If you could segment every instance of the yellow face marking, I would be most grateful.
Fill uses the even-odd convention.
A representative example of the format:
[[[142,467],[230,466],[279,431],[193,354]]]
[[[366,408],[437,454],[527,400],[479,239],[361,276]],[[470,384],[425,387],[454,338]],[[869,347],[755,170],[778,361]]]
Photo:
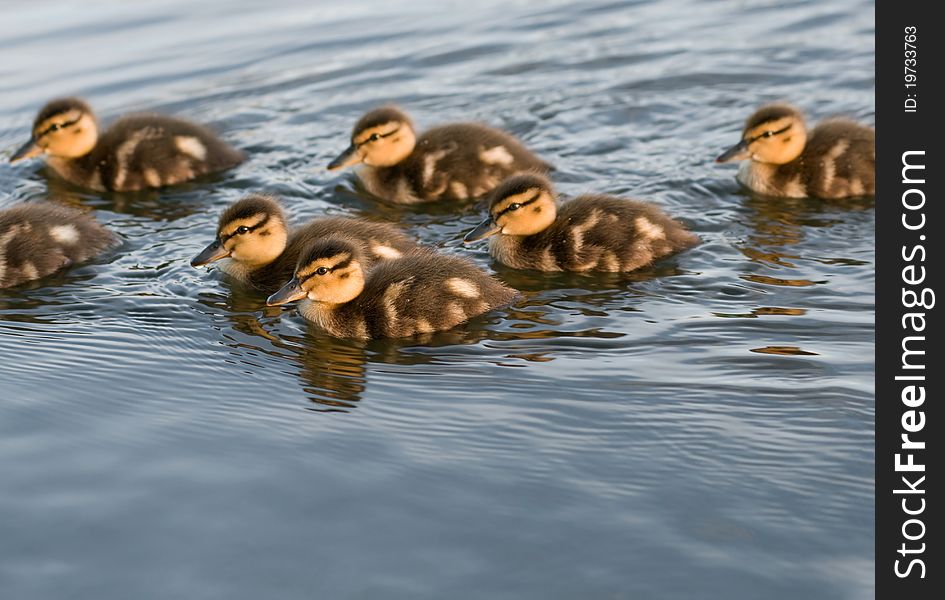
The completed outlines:
[[[88,154],[96,145],[98,138],[98,131],[93,116],[74,109],[53,116],[45,120],[32,130],[36,145],[43,152],[55,156],[66,158],[74,158]]]
[[[512,235],[533,235],[547,229],[554,221],[556,217],[556,207],[554,199],[548,191],[537,187],[529,189],[522,193],[509,196],[496,203],[491,210],[493,220],[501,229],[501,234]]]
[[[337,255],[324,259],[315,260],[297,271],[296,275],[300,282],[300,286],[310,301],[328,304],[341,304],[351,301],[359,295],[364,287],[364,274],[360,264],[349,252],[342,252]]]
[[[238,262],[259,267],[271,263],[282,253],[286,246],[288,234],[284,224],[279,217],[261,212],[248,217],[234,219],[224,224],[218,233],[218,239],[230,258]]]
[[[755,161],[772,164],[785,164],[794,160],[803,152],[807,139],[806,132],[803,121],[799,118],[794,116],[786,116],[757,126],[745,132],[742,139],[749,143],[744,150],[732,159],[750,158]]]
[[[390,122],[368,128],[356,134],[352,140],[352,146],[330,164],[330,168],[339,168],[361,162],[371,167],[388,167],[399,163],[405,159],[413,152],[416,145],[416,136],[410,124],[405,122],[395,121]]]

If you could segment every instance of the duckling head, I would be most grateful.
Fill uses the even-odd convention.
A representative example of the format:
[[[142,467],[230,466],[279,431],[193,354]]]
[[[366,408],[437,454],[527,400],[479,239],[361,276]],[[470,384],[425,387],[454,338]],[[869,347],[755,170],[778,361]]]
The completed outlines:
[[[30,140],[16,151],[10,159],[10,163],[44,154],[64,158],[77,158],[88,154],[95,146],[98,140],[97,122],[91,109],[85,102],[77,98],[64,98],[51,101],[40,110],[34,122]]]
[[[274,198],[261,195],[251,195],[236,202],[224,211],[219,220],[216,239],[191,260],[191,266],[198,267],[226,257],[250,268],[262,267],[274,261],[285,250],[288,234],[285,218],[281,205]]]
[[[541,175],[529,173],[516,175],[507,178],[492,192],[488,217],[464,237],[464,242],[473,242],[499,233],[507,235],[522,236],[533,235],[542,231],[551,225],[556,217],[556,208],[554,191],[549,180]]]
[[[336,236],[331,236],[312,242],[300,254],[293,278],[278,291],[267,299],[267,305],[274,306],[306,298],[312,301],[330,304],[339,304],[351,301],[363,291],[365,283],[363,268],[364,260],[364,250],[357,242]]]
[[[770,104],[761,107],[746,121],[741,141],[716,158],[716,163],[721,163],[749,159],[759,162],[778,165],[788,163],[796,159],[804,149],[807,139],[806,127],[802,113],[796,108],[787,104]]]
[[[370,111],[359,120],[352,131],[350,146],[330,163],[327,168],[333,170],[360,163],[376,167],[389,167],[400,163],[412,153],[416,144],[416,134],[410,118],[397,107],[387,106]]]

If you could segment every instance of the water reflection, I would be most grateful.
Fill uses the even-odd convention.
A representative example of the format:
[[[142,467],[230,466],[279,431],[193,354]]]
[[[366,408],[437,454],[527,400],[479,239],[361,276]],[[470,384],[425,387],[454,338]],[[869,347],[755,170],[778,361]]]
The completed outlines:
[[[803,288],[828,284],[829,280],[802,276],[794,277],[786,276],[785,271],[800,275],[811,271],[806,264],[812,261],[828,264],[858,266],[866,263],[858,259],[810,256],[820,249],[808,249],[807,239],[813,230],[828,230],[846,225],[854,215],[872,209],[875,203],[874,198],[862,198],[835,200],[777,198],[746,192],[743,207],[749,230],[747,242],[736,246],[754,267],[739,275],[740,279],[756,284],[786,288]],[[798,316],[804,314],[803,309],[779,309],[775,314]],[[752,311],[751,316],[760,316],[759,307]],[[714,313],[718,316],[733,316],[728,313]]]
[[[789,248],[804,242],[810,228],[826,229],[843,224],[848,220],[849,213],[870,210],[875,206],[875,198],[859,198],[836,200],[825,200],[810,198],[779,198],[761,195],[747,191],[743,204],[748,216],[747,224],[750,229],[749,243],[739,247],[740,251],[750,260],[776,269],[780,267],[792,268],[796,267],[795,261],[803,257]]]
[[[200,294],[198,301],[206,311],[227,323],[218,334],[224,345],[238,353],[241,362],[257,368],[286,370],[286,364],[296,374],[311,410],[321,412],[347,412],[357,407],[368,387],[368,373],[372,365],[385,364],[406,367],[449,365],[465,357],[479,355],[484,348],[496,348],[503,352],[492,362],[502,367],[554,361],[563,352],[570,353],[593,350],[598,341],[616,341],[626,337],[626,333],[611,329],[607,324],[611,312],[639,310],[633,306],[634,298],[646,296],[624,285],[613,288],[600,279],[587,288],[552,289],[545,292],[527,292],[514,305],[485,314],[453,329],[400,339],[360,340],[334,338],[302,318],[294,308],[266,307],[264,293],[244,286],[217,272],[222,291]],[[569,312],[573,318],[562,319]]]
[[[367,386],[366,364],[367,354],[363,344],[352,340],[343,340],[332,337],[310,326],[306,336],[298,340],[302,350],[297,356],[299,367],[298,375],[301,381],[302,390],[312,404],[308,409],[319,412],[346,412],[355,408],[362,398]]]

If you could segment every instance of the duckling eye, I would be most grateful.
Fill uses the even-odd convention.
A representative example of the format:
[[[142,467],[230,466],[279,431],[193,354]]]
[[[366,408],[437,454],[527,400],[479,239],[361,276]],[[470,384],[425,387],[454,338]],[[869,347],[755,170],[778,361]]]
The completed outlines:
[[[245,226],[241,226],[236,229],[235,233],[238,234],[244,234],[249,232],[250,231],[249,227]]]
[[[762,135],[762,137],[767,138],[772,136],[774,132],[770,131],[765,131]]]
[[[507,208],[508,210],[513,211],[518,210],[523,205],[520,203],[511,203]]]
[[[320,275],[324,275],[328,273],[329,269],[323,266],[316,269],[315,274]]]
[[[368,139],[369,143],[370,142],[376,141],[380,139],[380,135],[377,133],[373,133]]]
[[[53,123],[48,129],[48,131],[53,132],[57,131],[62,127],[58,124]]]

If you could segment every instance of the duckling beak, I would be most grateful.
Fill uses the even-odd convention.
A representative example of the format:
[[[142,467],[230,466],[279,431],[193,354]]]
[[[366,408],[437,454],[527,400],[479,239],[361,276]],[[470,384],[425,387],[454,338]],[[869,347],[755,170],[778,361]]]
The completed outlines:
[[[229,253],[222,244],[218,238],[190,260],[193,267],[199,267],[229,256]]]
[[[724,152],[715,159],[715,163],[724,163],[749,158],[749,140],[744,140],[733,146]]]
[[[28,142],[21,147],[13,154],[9,160],[10,164],[23,159],[34,157],[43,153],[43,148],[37,144],[35,139],[31,138]]]
[[[356,145],[352,143],[348,148],[343,151],[340,155],[330,162],[326,169],[330,170],[335,170],[359,163],[363,160],[358,153]]]
[[[307,294],[301,287],[300,281],[295,276],[279,290],[267,298],[267,306],[275,306],[284,304],[304,298]]]
[[[502,227],[495,223],[492,216],[490,215],[474,229],[468,233],[466,235],[463,239],[464,243],[468,243],[480,240],[499,233]]]

